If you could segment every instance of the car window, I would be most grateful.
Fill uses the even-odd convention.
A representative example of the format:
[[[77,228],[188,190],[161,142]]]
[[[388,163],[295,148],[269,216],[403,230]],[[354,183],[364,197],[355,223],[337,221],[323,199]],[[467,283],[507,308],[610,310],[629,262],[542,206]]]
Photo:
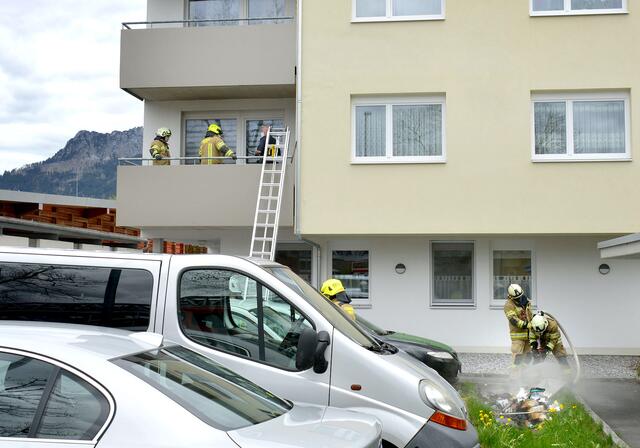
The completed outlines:
[[[147,330],[149,322],[153,287],[153,277],[150,272],[140,269],[121,269],[102,267],[16,263],[0,263],[0,320],[16,320],[57,322],[96,325],[134,330]]]
[[[115,364],[128,371],[149,384],[176,402],[206,423],[218,429],[229,431],[256,424],[278,417],[290,410],[290,405],[256,385],[200,355],[182,347],[166,347],[161,349],[136,354],[113,360]]]
[[[255,280],[233,271],[221,269],[195,269],[182,273],[180,284],[180,322],[184,334],[199,343],[211,347],[289,370],[295,370],[297,346],[301,334],[304,329],[313,327],[303,314],[277,294]],[[272,313],[280,315],[276,321]]]
[[[95,387],[76,375],[47,362],[16,354],[0,353],[0,437],[9,437],[78,440],[92,440],[104,425],[109,415],[110,406],[107,400]]]

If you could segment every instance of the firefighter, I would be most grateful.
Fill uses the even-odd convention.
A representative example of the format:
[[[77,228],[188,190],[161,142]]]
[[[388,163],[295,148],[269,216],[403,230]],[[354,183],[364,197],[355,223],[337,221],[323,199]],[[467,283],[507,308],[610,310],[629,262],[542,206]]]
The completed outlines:
[[[156,136],[153,141],[149,150],[151,155],[153,159],[153,165],[170,165],[170,160],[166,160],[171,157],[168,144],[169,139],[172,134],[170,129],[165,127],[157,129]]]
[[[529,338],[529,329],[531,325],[532,313],[529,299],[524,292],[521,286],[517,284],[511,284],[508,288],[508,296],[504,308],[504,312],[508,320],[511,340],[512,368],[516,368],[525,362],[530,351]]]
[[[201,142],[199,150],[199,156],[205,159],[201,159],[200,163],[209,165],[222,163],[222,159],[206,159],[208,157],[230,157],[234,160],[237,159],[236,155],[226,144],[222,138],[223,132],[222,128],[217,123],[211,123],[208,128],[204,138]]]
[[[351,319],[355,320],[356,318],[354,309],[352,305],[350,305],[351,299],[347,294],[341,281],[337,279],[328,279],[323,284],[321,288],[321,293],[329,300],[341,308]]]
[[[530,347],[533,355],[534,362],[538,363],[544,361],[548,352],[552,352],[565,371],[570,371],[571,369],[569,365],[566,351],[563,345],[560,329],[556,320],[541,311],[531,319],[531,329],[529,336]]]

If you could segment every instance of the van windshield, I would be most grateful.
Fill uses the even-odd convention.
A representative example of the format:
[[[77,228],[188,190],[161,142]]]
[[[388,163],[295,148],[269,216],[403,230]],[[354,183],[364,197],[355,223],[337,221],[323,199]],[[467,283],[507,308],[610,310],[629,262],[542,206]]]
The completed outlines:
[[[336,328],[345,335],[360,345],[368,349],[376,351],[382,351],[380,345],[334,304],[328,300],[314,288],[287,267],[264,267],[264,269],[271,273],[277,278],[295,291],[319,312]]]
[[[289,404],[244,378],[201,355],[179,346],[173,346],[136,354],[112,360],[116,364],[149,384],[179,404],[188,411],[209,425],[220,430],[229,431],[265,422],[288,412],[292,408]]]

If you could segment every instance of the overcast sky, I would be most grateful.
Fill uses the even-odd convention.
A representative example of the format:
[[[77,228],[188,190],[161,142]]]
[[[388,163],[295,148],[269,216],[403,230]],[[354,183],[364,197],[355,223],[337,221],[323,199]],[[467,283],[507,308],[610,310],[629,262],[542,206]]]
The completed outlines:
[[[123,130],[142,125],[143,117],[142,103],[119,88],[119,40],[122,21],[145,21],[146,0],[0,0],[0,172],[44,159],[52,155],[81,129],[108,132],[115,130]]]

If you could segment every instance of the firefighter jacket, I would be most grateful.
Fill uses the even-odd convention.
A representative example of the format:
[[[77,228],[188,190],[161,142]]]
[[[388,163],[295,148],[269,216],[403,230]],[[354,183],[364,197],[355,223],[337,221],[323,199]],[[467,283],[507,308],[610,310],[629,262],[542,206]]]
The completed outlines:
[[[235,153],[228,147],[222,138],[218,135],[214,135],[209,137],[204,138],[201,142],[199,150],[199,156],[203,158],[210,157],[224,157],[222,156],[231,157]],[[201,164],[207,165],[220,164],[224,161],[220,159],[202,159]]]
[[[170,160],[165,159],[171,157],[168,144],[164,141],[156,138],[152,143],[149,151],[153,160],[153,165],[170,165]],[[161,159],[157,160],[155,156],[159,154],[163,158]]]
[[[548,326],[546,330],[540,335],[536,335],[536,332],[531,331],[529,336],[529,340],[531,344],[538,342],[540,347],[546,347],[549,351],[553,351],[557,346],[561,345],[561,334],[558,323],[553,319],[546,315],[545,316],[548,322]]]
[[[528,341],[529,337],[528,324],[532,319],[532,315],[530,301],[527,301],[526,307],[521,307],[513,298],[507,298],[504,308],[504,312],[508,320],[511,340]]]
[[[344,303],[339,301],[335,299],[330,299],[330,300],[344,311],[352,320],[356,320],[355,310],[354,310],[353,306],[347,303]]]

